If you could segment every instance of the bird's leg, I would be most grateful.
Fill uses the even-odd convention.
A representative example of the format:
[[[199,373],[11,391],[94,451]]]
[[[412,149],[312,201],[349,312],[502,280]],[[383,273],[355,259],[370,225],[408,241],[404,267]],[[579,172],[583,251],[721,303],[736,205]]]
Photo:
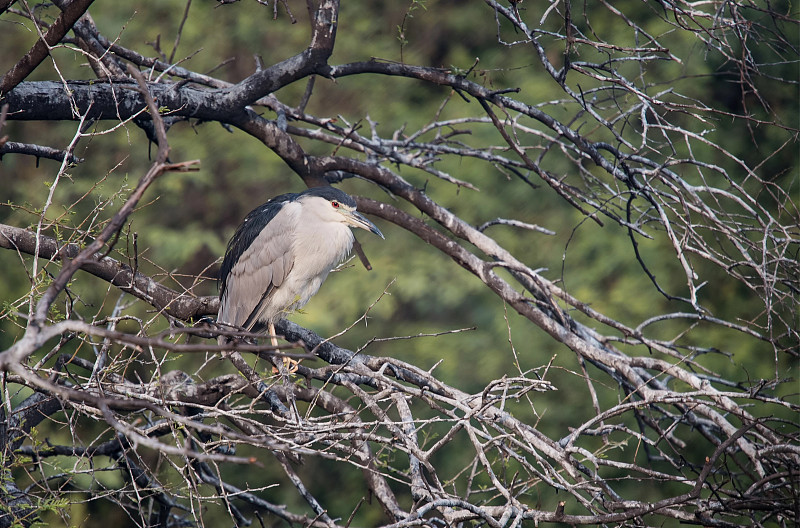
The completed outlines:
[[[278,342],[276,334],[276,330],[273,322],[270,321],[268,324],[268,331],[270,335],[271,345],[275,347],[279,346],[278,345]]]
[[[290,374],[296,373],[299,362],[287,357],[283,359],[283,365]],[[275,328],[274,323],[270,321],[268,324],[268,330],[270,337],[271,345],[277,349],[279,345],[278,342]],[[280,370],[273,366],[273,373],[278,374]]]

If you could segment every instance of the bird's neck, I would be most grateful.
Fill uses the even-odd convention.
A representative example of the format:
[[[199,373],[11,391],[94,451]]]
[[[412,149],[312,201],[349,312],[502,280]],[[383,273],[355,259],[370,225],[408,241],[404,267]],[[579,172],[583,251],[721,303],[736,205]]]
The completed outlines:
[[[343,260],[350,252],[354,240],[354,236],[350,228],[344,224],[329,222],[310,222],[306,224],[301,224],[296,231],[294,240],[295,248],[295,254],[303,254],[305,262],[317,263],[318,269],[308,269],[309,275],[314,275],[328,271]],[[314,229],[307,224],[315,224]],[[327,265],[327,269],[321,269]]]

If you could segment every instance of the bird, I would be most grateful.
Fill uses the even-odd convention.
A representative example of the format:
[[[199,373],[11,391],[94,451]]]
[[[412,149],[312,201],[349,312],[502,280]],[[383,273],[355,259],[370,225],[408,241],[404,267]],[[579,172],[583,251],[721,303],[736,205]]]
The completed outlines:
[[[289,193],[276,196],[249,213],[229,241],[219,274],[219,293],[220,301],[217,324],[256,333],[266,328],[272,338],[272,344],[277,345],[273,324],[305,305],[318,290],[329,274],[351,252],[354,237],[351,227],[367,230],[385,239],[380,230],[356,210],[356,202],[352,197],[337,188],[328,186],[311,188],[299,193]],[[219,343],[224,345],[230,342],[229,338],[220,335]]]

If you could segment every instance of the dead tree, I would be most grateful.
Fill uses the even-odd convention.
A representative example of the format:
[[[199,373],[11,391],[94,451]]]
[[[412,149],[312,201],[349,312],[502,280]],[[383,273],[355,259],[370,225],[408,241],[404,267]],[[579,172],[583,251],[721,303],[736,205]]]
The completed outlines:
[[[105,2],[54,0],[55,8],[0,0],[0,18],[37,36],[0,79],[0,154],[59,160],[57,171],[46,169],[49,192],[5,205],[10,220],[0,226],[0,245],[26,272],[31,285],[20,299],[5,299],[0,323],[10,342],[0,354],[2,376],[0,526],[28,526],[80,504],[127,514],[131,526],[213,526],[223,518],[237,526],[280,519],[297,526],[518,526],[527,521],[581,525],[660,525],[672,521],[708,526],[797,525],[800,496],[796,382],[785,378],[797,370],[800,276],[796,165],[774,172],[776,160],[797,160],[797,101],[786,103],[791,117],[776,111],[770,91],[797,90],[797,21],[785,5],[741,2],[570,3],[481,2],[479,30],[491,36],[499,53],[523,56],[530,71],[561,95],[542,101],[516,86],[485,82],[491,63],[455,68],[413,63],[405,49],[410,17],[424,15],[415,1],[398,26],[401,60],[332,61],[342,17],[338,0],[309,1],[307,16],[291,2],[186,2],[174,47],[186,22],[201,12],[212,32],[214,8],[262,17],[266,27],[298,21],[296,32],[310,31],[305,47],[286,59],[258,66],[237,83],[192,69],[192,61],[119,44],[120,27],[99,28],[87,9],[101,13]],[[214,122],[258,139],[309,186],[357,177],[365,183],[358,209],[414,235],[464,269],[512,310],[573,353],[572,380],[588,395],[593,417],[573,421],[563,437],[545,435],[551,414],[537,417],[535,402],[543,393],[572,390],[551,380],[551,367],[512,370],[470,394],[424,366],[345,349],[289,321],[278,326],[288,345],[239,344],[227,355],[214,343],[217,300],[199,287],[173,288],[138,270],[136,249],[119,241],[128,220],[172,171],[194,171],[198,162],[170,158],[170,126]],[[471,223],[432,198],[423,185],[456,188],[476,202],[493,188],[474,173],[453,174],[454,159],[502,176],[522,193],[539,188],[597,225],[617,226],[627,252],[674,310],[656,311],[644,321],[605,314],[498,241],[496,225],[533,237],[543,229],[513,216]],[[82,160],[76,147],[104,134],[142,134],[158,148],[147,172],[79,220],[52,214],[53,192]],[[442,99],[441,109],[422,126],[385,132],[365,115],[359,124],[305,110],[327,83],[362,77],[390,92],[401,81],[434,89]],[[772,365],[773,376],[762,379],[726,379],[705,362],[711,354],[738,354],[735,344],[721,351],[709,329],[723,329]],[[681,91],[693,74],[684,51],[702,54],[735,79],[736,96],[727,106],[711,93],[700,100]],[[705,305],[702,290],[733,286],[759,310],[720,318]],[[44,145],[12,127],[20,121],[74,122],[73,134],[56,145]],[[640,248],[644,240],[670,247],[669,267],[683,276],[680,292],[663,283]],[[79,307],[71,286],[94,276],[108,284],[108,307]],[[780,148],[745,160],[716,129],[747,136],[757,144],[771,134]],[[272,375],[265,366],[276,354],[317,358],[291,374]],[[363,497],[332,497],[341,474],[361,476]],[[281,480],[260,483],[237,475],[235,468],[255,463]],[[93,79],[72,78],[61,73],[68,56],[91,67]],[[277,90],[305,82],[305,94],[300,101],[281,100]],[[179,353],[196,359],[196,370],[174,368],[170,358]],[[212,362],[231,362],[239,373],[210,376]],[[444,17],[461,6],[430,5],[424,17]],[[274,498],[272,484],[295,490],[293,503]],[[54,72],[48,80],[30,80],[34,72]],[[608,390],[619,395],[614,403],[596,395]],[[12,177],[1,165],[4,187]],[[303,463],[332,472],[306,471]]]

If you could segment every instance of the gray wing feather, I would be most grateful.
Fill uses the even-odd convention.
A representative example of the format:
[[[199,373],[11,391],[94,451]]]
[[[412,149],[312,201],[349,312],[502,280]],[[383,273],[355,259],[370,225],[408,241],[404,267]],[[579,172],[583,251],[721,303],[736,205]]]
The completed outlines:
[[[285,229],[291,225],[293,207],[284,207],[255,238],[247,249],[243,251],[225,279],[225,287],[218,318],[220,322],[250,329],[256,322],[272,319],[280,312],[280,307],[271,306],[270,301],[275,289],[283,283],[293,267],[291,229]]]

